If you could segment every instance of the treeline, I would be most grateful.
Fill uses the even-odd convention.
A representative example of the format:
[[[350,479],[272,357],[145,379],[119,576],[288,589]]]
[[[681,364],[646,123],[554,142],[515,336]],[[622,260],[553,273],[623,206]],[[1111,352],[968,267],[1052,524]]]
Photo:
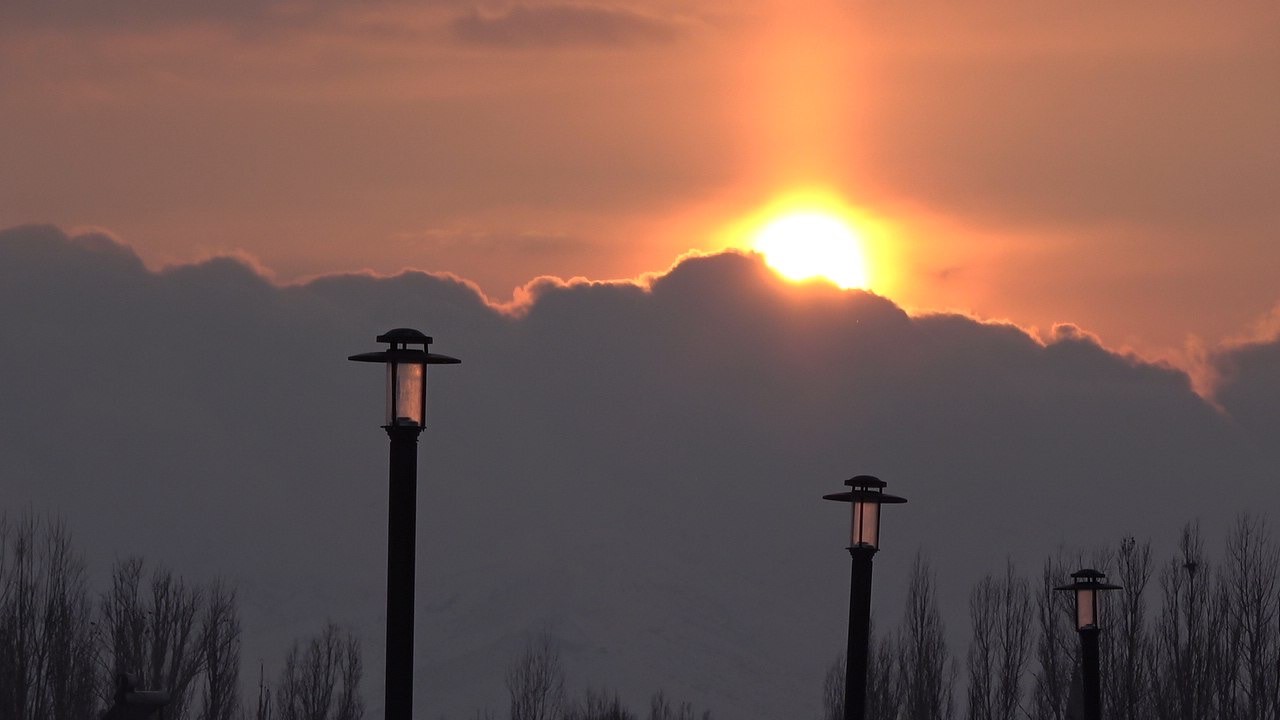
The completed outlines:
[[[561,661],[559,648],[549,634],[544,633],[527,641],[522,651],[507,665],[505,683],[509,698],[509,720],[713,720],[710,711],[697,712],[690,702],[672,703],[661,690],[652,695],[645,715],[638,714],[624,705],[616,691],[604,689],[587,689],[581,697],[571,699],[566,692],[566,675]],[[493,711],[487,710],[475,712],[475,720],[496,720]]]
[[[1150,543],[1128,538],[1112,549],[1048,558],[1035,580],[1020,576],[1010,563],[1001,574],[984,576],[969,592],[970,641],[964,658],[966,685],[959,688],[960,662],[949,651],[935,588],[935,576],[921,555],[914,562],[900,627],[874,640],[868,678],[868,719],[873,720],[1066,720],[1079,716],[1078,641],[1072,595],[1053,589],[1070,582],[1069,574],[1082,567],[1099,568],[1124,589],[1103,593],[1101,649],[1103,716],[1113,720],[1280,720],[1280,549],[1261,518],[1241,515],[1227,535],[1224,556],[1215,562],[1206,557],[1198,524],[1184,526],[1176,554],[1162,562],[1154,561]],[[844,664],[842,659],[829,668],[823,687],[824,720],[843,719]]]
[[[113,703],[119,678],[127,675],[138,689],[164,690],[171,694],[163,716],[170,720],[361,720],[364,708],[359,689],[362,668],[358,641],[331,623],[312,638],[295,642],[275,683],[262,682],[253,709],[241,699],[240,623],[235,591],[218,580],[195,584],[165,568],[150,567],[140,558],[122,559],[112,569],[109,589],[95,595],[87,586],[85,564],[63,522],[27,514],[15,520],[0,516],[0,718],[7,720],[85,720],[98,717]]]
[[[1127,537],[1115,548],[1050,557],[1035,578],[1023,577],[1012,564],[979,580],[968,592],[969,638],[961,658],[949,649],[933,570],[922,555],[914,561],[898,627],[874,634],[868,677],[868,718],[881,720],[1071,720],[1078,711],[1078,643],[1070,594],[1053,590],[1081,567],[1096,567],[1124,589],[1103,594],[1102,673],[1103,713],[1110,720],[1280,720],[1280,549],[1263,520],[1245,514],[1228,531],[1221,559],[1208,559],[1198,525],[1185,526],[1174,556],[1157,562],[1148,543]],[[0,516],[0,718],[7,720],[81,720],[98,717],[113,701],[118,677],[129,675],[140,688],[169,691],[166,720],[362,720],[361,655],[359,641],[332,623],[293,645],[273,682],[260,673],[256,698],[241,698],[240,623],[235,591],[217,580],[199,584],[133,557],[115,564],[107,589],[94,594],[87,586],[85,565],[63,523],[26,514],[14,521]],[[628,709],[613,690],[595,689],[570,698],[558,647],[546,636],[531,640],[507,668],[508,720],[711,720],[711,713],[655,693],[646,709]],[[843,663],[832,664],[822,686],[824,720],[843,719]],[[493,711],[476,711],[474,720],[494,720]]]

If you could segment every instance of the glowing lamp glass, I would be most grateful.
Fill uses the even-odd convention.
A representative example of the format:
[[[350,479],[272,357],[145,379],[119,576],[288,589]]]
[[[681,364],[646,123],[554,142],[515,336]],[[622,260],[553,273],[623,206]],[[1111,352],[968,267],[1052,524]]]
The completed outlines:
[[[1121,586],[1106,583],[1104,573],[1091,569],[1083,569],[1071,575],[1073,583],[1055,589],[1061,591],[1070,592],[1074,595],[1076,627],[1078,631],[1095,630],[1101,628],[1099,594],[1104,591],[1122,589]]]
[[[389,426],[425,426],[426,395],[425,366],[418,363],[402,363],[392,362],[387,364],[387,399],[385,424]]]
[[[425,366],[435,364],[458,364],[460,359],[428,352],[432,339],[419,331],[409,328],[396,328],[378,336],[376,341],[388,343],[389,347],[383,351],[361,353],[347,357],[352,361],[384,364],[386,368],[386,397],[384,419],[384,427],[421,428],[425,427],[426,401],[426,387]]]
[[[1097,588],[1078,588],[1076,592],[1076,611],[1077,629],[1081,630],[1098,626],[1097,612],[1098,608],[1097,597]]]
[[[844,482],[851,489],[845,492],[823,495],[825,500],[849,503],[851,508],[851,521],[849,533],[849,550],[859,548],[877,551],[880,545],[880,517],[881,507],[885,504],[899,504],[907,502],[905,498],[884,493],[886,484],[878,478],[868,475],[858,475]]]
[[[856,500],[852,504],[851,547],[863,547],[878,548],[879,540],[880,502]]]

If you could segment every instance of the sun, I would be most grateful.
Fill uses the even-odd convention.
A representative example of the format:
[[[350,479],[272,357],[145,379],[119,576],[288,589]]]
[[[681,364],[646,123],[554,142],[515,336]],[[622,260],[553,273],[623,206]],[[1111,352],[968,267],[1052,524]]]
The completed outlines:
[[[869,285],[867,266],[863,251],[863,239],[854,227],[840,216],[829,212],[800,210],[787,212],[764,223],[754,234],[753,249],[764,257],[767,264],[783,277],[793,281],[824,279],[843,289],[866,289]]]

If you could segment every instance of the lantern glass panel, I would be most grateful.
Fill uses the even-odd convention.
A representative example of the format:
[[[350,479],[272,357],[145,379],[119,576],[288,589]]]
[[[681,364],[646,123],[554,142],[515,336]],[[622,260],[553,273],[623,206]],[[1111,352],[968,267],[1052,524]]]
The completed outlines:
[[[851,503],[853,512],[851,534],[851,545],[855,547],[860,546],[867,546],[878,549],[879,517],[880,503],[856,500]]]
[[[387,425],[423,425],[425,408],[425,366],[417,363],[388,363],[388,372]]]
[[[1097,626],[1097,590],[1090,588],[1076,589],[1077,607],[1077,629],[1083,629]]]

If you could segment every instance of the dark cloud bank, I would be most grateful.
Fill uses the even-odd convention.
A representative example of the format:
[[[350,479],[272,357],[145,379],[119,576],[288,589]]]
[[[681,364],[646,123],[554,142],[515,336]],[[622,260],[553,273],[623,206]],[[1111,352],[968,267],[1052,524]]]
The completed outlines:
[[[386,440],[380,428],[382,375],[345,357],[374,348],[373,336],[395,325],[422,328],[465,364],[439,369],[431,385],[431,423],[421,450],[418,690],[425,717],[465,717],[481,705],[503,708],[502,668],[530,630],[550,629],[563,643],[573,688],[611,686],[637,706],[657,687],[736,719],[817,715],[823,669],[842,650],[848,579],[842,508],[819,500],[853,473],[879,473],[912,502],[891,509],[877,566],[877,617],[893,626],[907,566],[918,547],[933,557],[954,635],[960,636],[969,584],[1011,556],[1029,573],[1059,545],[1088,549],[1133,533],[1167,547],[1182,522],[1199,517],[1209,537],[1222,536],[1232,515],[1278,506],[1280,343],[1260,343],[1218,353],[1221,412],[1193,392],[1185,374],[1102,349],[1082,333],[1064,332],[1045,346],[1013,327],[948,315],[910,317],[887,300],[863,293],[783,286],[753,258],[733,254],[686,260],[646,289],[630,285],[541,285],[525,316],[496,313],[463,283],[429,275],[335,276],[281,289],[230,259],[150,273],[129,249],[101,236],[68,237],[52,227],[19,227],[0,233],[0,473],[5,509],[62,513],[100,576],[115,558],[138,552],[199,578],[223,575],[240,587],[248,662],[277,663],[287,641],[330,618],[352,624],[365,639],[372,711],[380,706]]]

